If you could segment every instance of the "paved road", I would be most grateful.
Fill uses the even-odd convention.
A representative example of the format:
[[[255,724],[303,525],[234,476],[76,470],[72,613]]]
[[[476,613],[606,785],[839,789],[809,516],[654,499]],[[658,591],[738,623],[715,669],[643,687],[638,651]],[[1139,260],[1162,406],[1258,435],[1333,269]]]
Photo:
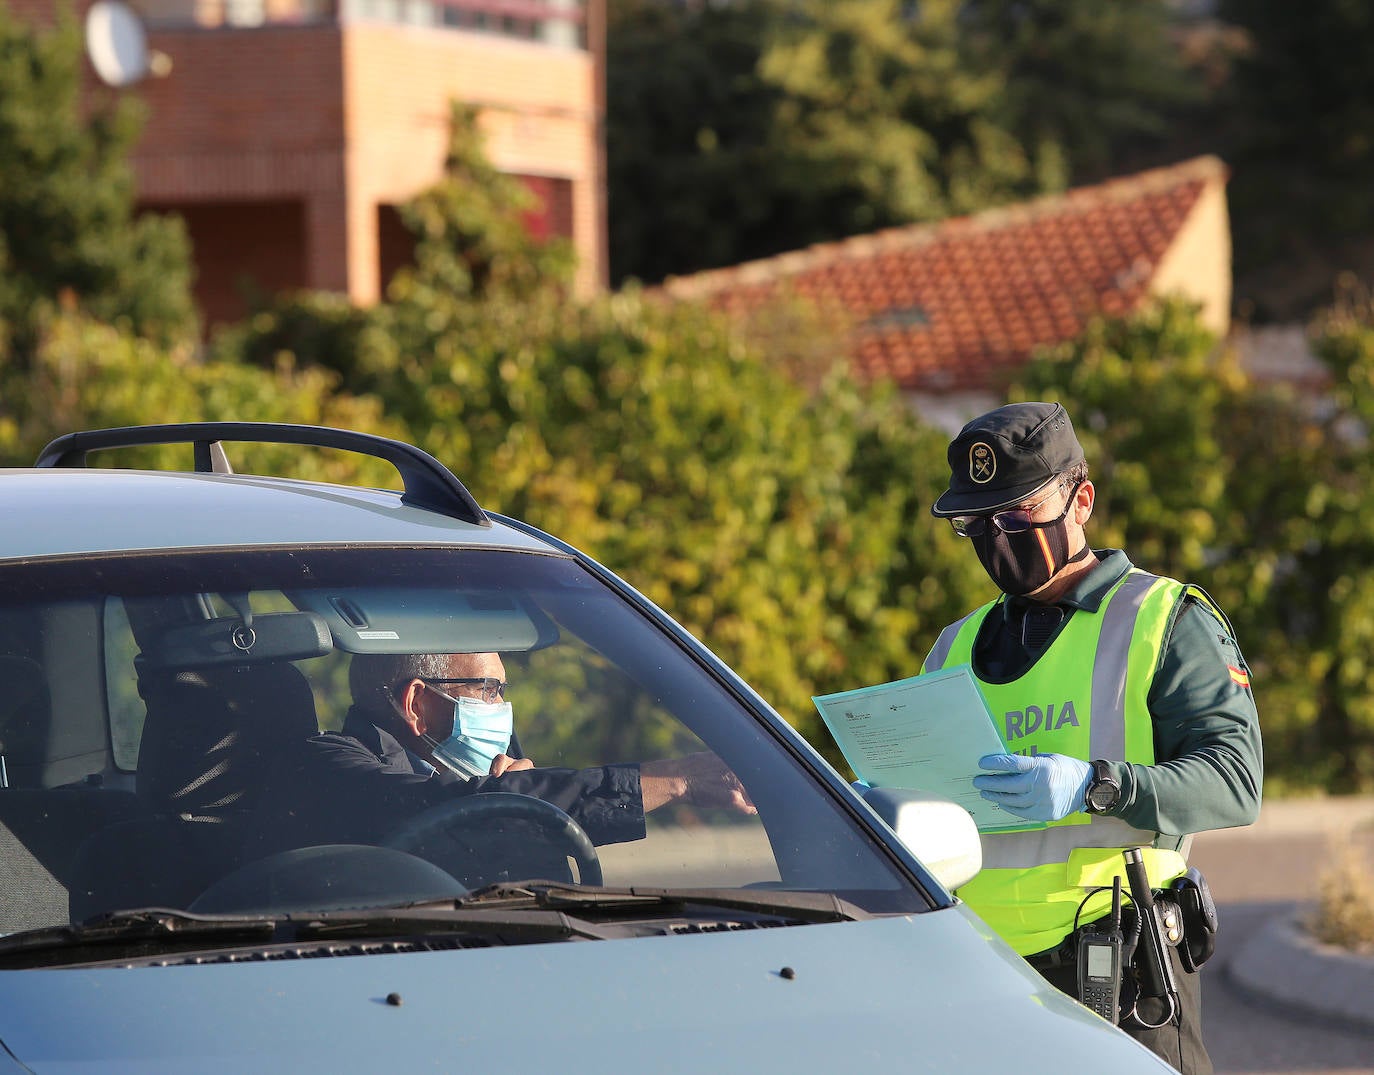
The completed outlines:
[[[1227,973],[1230,962],[1265,924],[1280,916],[1287,917],[1309,908],[1318,895],[1318,878],[1331,860],[1335,847],[1354,841],[1374,870],[1374,798],[1320,803],[1266,803],[1259,822],[1249,829],[1201,834],[1196,839],[1191,861],[1205,873],[1221,908],[1222,924],[1217,953],[1205,968],[1204,1011],[1206,1041],[1219,1075],[1374,1075],[1374,1032],[1341,1027],[1240,990]]]

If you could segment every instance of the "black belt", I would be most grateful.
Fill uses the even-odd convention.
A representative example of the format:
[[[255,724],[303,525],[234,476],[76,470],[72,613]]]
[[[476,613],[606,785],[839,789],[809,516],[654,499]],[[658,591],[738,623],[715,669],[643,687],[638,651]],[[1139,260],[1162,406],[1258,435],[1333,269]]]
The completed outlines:
[[[1056,947],[1024,957],[1031,966],[1038,970],[1044,970],[1070,966],[1077,968],[1077,941],[1075,933],[1071,933]]]
[[[1045,970],[1063,967],[1077,967],[1078,945],[1078,932],[1096,927],[1104,921],[1103,917],[1093,922],[1081,925],[1073,932],[1069,933],[1059,945],[1041,952],[1024,957],[1031,966],[1038,970]],[[1128,941],[1131,941],[1135,925],[1134,908],[1127,906],[1122,909],[1122,928]]]

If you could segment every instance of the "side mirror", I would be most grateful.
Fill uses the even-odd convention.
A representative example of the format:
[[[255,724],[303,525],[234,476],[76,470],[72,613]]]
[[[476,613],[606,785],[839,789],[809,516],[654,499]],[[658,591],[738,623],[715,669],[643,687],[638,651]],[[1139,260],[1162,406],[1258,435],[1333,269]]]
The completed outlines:
[[[947,889],[953,891],[975,877],[982,867],[981,840],[972,816],[956,803],[921,792],[894,788],[874,788],[855,781],[853,788],[889,826],[909,849]]]

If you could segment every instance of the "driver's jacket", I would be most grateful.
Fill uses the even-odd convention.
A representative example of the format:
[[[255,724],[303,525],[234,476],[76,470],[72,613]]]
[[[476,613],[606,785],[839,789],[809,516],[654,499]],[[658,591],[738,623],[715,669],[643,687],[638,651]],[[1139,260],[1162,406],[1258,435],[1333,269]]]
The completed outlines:
[[[306,829],[314,842],[375,842],[383,839],[397,824],[432,806],[458,797],[485,792],[507,792],[535,797],[555,805],[571,816],[597,845],[634,841],[646,836],[638,766],[631,764],[585,768],[538,768],[509,772],[497,777],[465,778],[447,771],[436,771],[409,753],[396,737],[374,722],[370,715],[356,707],[351,708],[340,731],[320,734],[306,741],[297,786],[303,801],[293,804],[286,822]]]

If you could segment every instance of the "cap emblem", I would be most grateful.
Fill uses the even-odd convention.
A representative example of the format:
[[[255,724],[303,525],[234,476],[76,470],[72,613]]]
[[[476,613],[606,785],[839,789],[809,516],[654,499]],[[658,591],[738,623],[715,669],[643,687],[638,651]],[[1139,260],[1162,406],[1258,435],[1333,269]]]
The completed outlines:
[[[969,464],[969,474],[971,481],[980,485],[988,483],[996,476],[996,458],[990,446],[983,442],[976,442],[970,447]]]

